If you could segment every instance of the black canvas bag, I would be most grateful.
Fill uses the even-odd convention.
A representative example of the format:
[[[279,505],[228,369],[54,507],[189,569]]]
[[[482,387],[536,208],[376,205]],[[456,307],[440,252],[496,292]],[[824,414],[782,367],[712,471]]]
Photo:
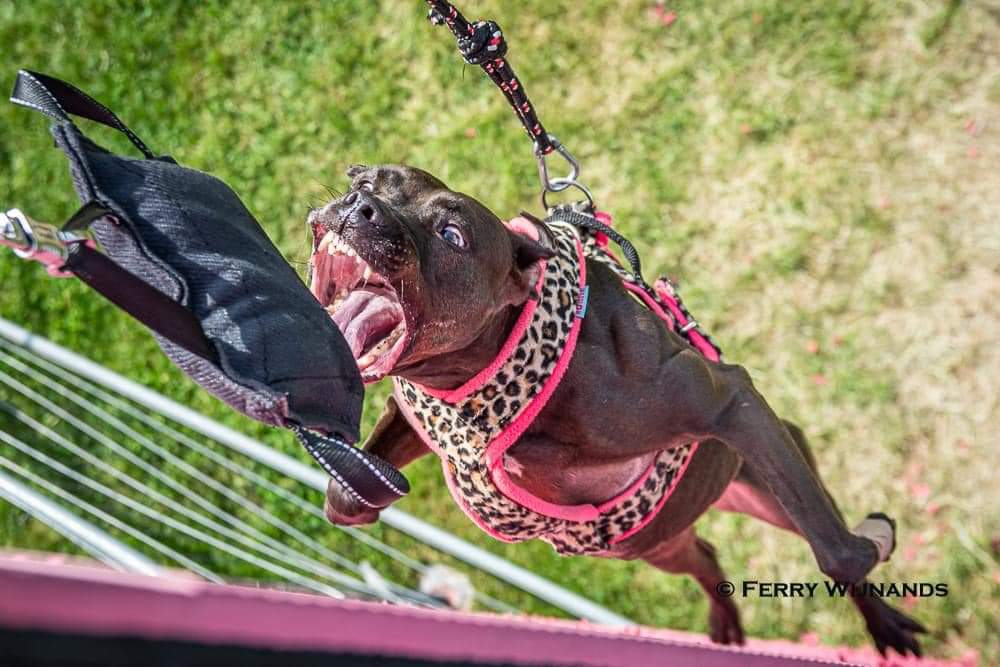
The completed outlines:
[[[157,156],[109,109],[68,83],[34,72],[20,71],[10,101],[41,112],[52,119],[51,134],[68,159],[75,188],[84,206],[61,230],[67,235],[90,227],[104,254],[87,243],[68,243],[62,271],[76,275],[152,329],[164,353],[199,384],[237,410],[264,423],[293,429],[311,454],[362,503],[383,508],[409,490],[405,478],[389,464],[348,444],[357,442],[364,389],[360,375],[344,337],[234,192],[212,175],[180,166],[170,156]],[[145,157],[133,158],[116,155],[94,143],[73,123],[69,113],[121,130]]]

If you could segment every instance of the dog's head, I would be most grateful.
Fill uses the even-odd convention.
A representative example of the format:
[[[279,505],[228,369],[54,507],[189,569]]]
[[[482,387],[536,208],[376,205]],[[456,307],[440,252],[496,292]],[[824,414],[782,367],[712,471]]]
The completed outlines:
[[[391,374],[406,376],[406,370],[445,354],[460,352],[477,340],[500,313],[525,302],[531,296],[540,272],[540,261],[553,254],[544,244],[509,230],[490,210],[469,196],[451,190],[432,175],[414,167],[395,166],[351,167],[346,174],[352,179],[349,193],[308,214],[314,237],[313,244],[311,290],[346,337],[366,383]]]

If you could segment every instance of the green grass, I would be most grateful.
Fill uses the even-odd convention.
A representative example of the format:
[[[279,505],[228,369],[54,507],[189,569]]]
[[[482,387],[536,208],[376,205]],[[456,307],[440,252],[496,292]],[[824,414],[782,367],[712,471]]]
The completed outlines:
[[[900,520],[900,551],[876,576],[885,581],[945,581],[949,597],[917,601],[909,610],[930,628],[929,651],[945,657],[981,649],[984,664],[1000,660],[997,542],[1000,526],[993,470],[999,435],[1000,241],[1000,78],[995,59],[1000,33],[995,3],[756,1],[670,3],[679,20],[667,28],[655,20],[651,3],[536,2],[465,2],[466,13],[497,18],[511,42],[511,59],[545,122],[582,161],[584,179],[642,252],[647,274],[668,273],[680,279],[685,298],[735,361],[745,364],[778,411],[805,426],[827,482],[852,521],[881,508]],[[0,73],[9,83],[18,67],[34,68],[75,82],[116,110],[154,149],[222,177],[241,195],[291,262],[306,259],[305,207],[327,197],[323,186],[344,187],[343,169],[350,163],[405,162],[422,166],[506,216],[525,208],[538,212],[535,166],[522,130],[480,71],[460,64],[449,35],[426,24],[421,2],[233,3],[17,3],[0,1]],[[183,402],[301,457],[291,437],[244,420],[195,387],[167,362],[146,332],[77,283],[46,280],[39,267],[0,258],[0,314]],[[545,544],[509,546],[489,541],[452,505],[433,461],[422,461],[408,472],[415,492],[399,506],[645,623],[704,631],[707,606],[695,584],[636,564],[557,558]],[[7,205],[19,205],[39,219],[60,220],[75,208],[64,159],[52,148],[39,115],[0,105],[0,189]],[[818,580],[815,564],[803,542],[741,517],[711,513],[698,524],[734,580]],[[866,643],[863,626],[841,600],[747,600],[741,606],[750,635],[792,638],[815,631],[824,642]],[[17,511],[0,506],[0,545],[65,550],[73,548]],[[370,428],[386,389],[371,391],[364,424]],[[343,539],[319,522],[304,527],[336,546]],[[129,150],[124,139],[94,128],[93,135],[118,150]],[[216,553],[215,566],[238,575],[251,575]],[[551,609],[508,592],[506,598],[540,613]]]

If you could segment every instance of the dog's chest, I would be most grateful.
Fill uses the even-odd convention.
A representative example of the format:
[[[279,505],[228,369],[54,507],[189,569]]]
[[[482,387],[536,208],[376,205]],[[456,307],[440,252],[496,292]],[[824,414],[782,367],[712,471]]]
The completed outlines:
[[[690,459],[691,445],[654,453],[639,476],[629,465],[582,465],[580,460],[561,467],[546,461],[542,450],[526,449],[523,462],[515,452],[511,465],[529,485],[523,485],[508,472],[504,458],[513,447],[530,445],[531,437],[522,438],[549,401],[569,367],[587,308],[585,250],[574,228],[556,224],[550,229],[558,252],[547,261],[537,287],[541,298],[528,304],[494,363],[463,386],[451,391],[433,390],[396,377],[396,401],[411,426],[440,457],[451,493],[468,516],[481,528],[498,539],[513,542],[541,537],[562,554],[600,554],[643,527],[656,514]]]
[[[655,453],[624,461],[607,461],[591,460],[581,457],[577,446],[558,443],[546,443],[533,438],[526,438],[515,445],[504,454],[503,465],[509,476],[521,487],[547,502],[563,505],[601,504],[617,496],[636,482],[650,466],[656,457]]]

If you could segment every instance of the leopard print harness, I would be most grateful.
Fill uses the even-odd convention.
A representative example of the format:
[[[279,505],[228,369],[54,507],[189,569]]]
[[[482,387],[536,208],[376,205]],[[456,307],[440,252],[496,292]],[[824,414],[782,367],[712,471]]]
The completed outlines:
[[[456,391],[438,391],[395,377],[395,398],[408,422],[440,458],[450,492],[463,511],[482,529],[499,540],[514,543],[540,537],[562,555],[594,555],[604,553],[652,521],[678,483],[697,447],[696,442],[659,452],[645,472],[620,495],[600,505],[555,505],[532,495],[511,480],[504,465],[504,454],[528,427],[554,391],[570,361],[587,306],[586,259],[592,259],[613,269],[628,289],[676,330],[689,322],[685,311],[675,314],[659,296],[669,284],[660,280],[655,290],[627,271],[607,249],[607,239],[600,234],[551,218],[546,221],[556,254],[545,262],[536,289],[539,299],[530,299],[496,361]]]

